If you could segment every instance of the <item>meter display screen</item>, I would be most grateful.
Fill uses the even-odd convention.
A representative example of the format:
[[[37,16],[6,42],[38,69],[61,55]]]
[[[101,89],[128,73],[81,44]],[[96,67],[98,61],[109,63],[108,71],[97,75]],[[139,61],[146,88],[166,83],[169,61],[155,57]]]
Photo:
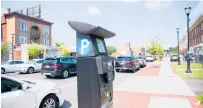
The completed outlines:
[[[96,38],[96,42],[98,49],[99,53],[105,53],[105,51],[106,53],[104,44],[103,40],[102,40],[98,38]]]

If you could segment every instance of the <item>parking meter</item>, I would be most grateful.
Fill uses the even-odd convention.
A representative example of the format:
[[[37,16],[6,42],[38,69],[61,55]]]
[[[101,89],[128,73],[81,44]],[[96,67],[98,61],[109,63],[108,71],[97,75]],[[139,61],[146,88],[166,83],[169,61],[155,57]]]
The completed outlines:
[[[95,26],[88,24],[80,22],[72,21],[68,21],[69,25],[76,31],[77,43],[77,75],[78,100],[78,108],[112,108],[113,106],[113,81],[115,77],[114,68],[114,58],[109,56],[107,50],[104,38],[110,38],[116,35],[115,34],[115,33],[109,31],[99,26]]]

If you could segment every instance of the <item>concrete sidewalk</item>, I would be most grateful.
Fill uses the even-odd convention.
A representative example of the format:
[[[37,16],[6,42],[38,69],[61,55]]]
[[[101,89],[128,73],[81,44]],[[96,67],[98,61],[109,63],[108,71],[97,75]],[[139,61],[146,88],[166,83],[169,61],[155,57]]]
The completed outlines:
[[[122,83],[115,88],[114,89],[114,108],[201,108],[194,104],[198,101],[195,99],[195,95],[185,82],[179,77],[175,75],[169,64],[167,60],[163,60],[163,62],[161,62],[160,67],[156,66],[160,69],[153,70],[153,66],[149,66],[142,70],[141,70],[139,74],[135,75],[126,81]],[[151,72],[158,73],[152,75]],[[146,75],[147,72],[150,75]],[[158,71],[159,72],[154,72],[154,71]],[[143,72],[143,77],[142,75]]]

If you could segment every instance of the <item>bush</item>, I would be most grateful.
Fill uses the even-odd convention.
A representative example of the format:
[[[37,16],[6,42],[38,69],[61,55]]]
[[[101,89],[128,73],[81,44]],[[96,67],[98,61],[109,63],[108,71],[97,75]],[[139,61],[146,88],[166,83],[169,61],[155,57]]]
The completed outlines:
[[[203,94],[199,95],[195,97],[199,100],[197,101],[200,101],[200,104],[203,104]]]

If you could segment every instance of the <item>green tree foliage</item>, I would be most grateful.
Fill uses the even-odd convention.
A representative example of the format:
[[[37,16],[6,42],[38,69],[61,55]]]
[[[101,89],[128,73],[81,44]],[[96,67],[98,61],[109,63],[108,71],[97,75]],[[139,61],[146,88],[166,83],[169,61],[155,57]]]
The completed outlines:
[[[168,51],[169,49],[169,53],[177,53],[178,51],[178,47],[177,46],[175,47],[169,47]]]
[[[200,101],[200,104],[203,104],[203,94],[199,95],[195,97]]]
[[[28,50],[30,51],[28,52],[30,57],[32,58],[36,58],[42,51],[42,47],[40,45],[36,43],[32,43],[31,45],[30,43]]]
[[[163,53],[164,48],[163,48],[156,37],[155,37],[151,40],[150,41],[150,45],[148,47],[148,52],[152,55],[162,55]]]
[[[115,46],[107,46],[108,54],[110,55],[116,52],[117,51]]]
[[[6,54],[7,56],[9,52],[8,47],[9,49],[9,44],[7,43],[2,43],[1,46],[1,58],[3,58]]]
[[[70,52],[66,49],[68,48],[62,48],[62,49],[60,53],[61,56],[69,56],[70,54]]]

